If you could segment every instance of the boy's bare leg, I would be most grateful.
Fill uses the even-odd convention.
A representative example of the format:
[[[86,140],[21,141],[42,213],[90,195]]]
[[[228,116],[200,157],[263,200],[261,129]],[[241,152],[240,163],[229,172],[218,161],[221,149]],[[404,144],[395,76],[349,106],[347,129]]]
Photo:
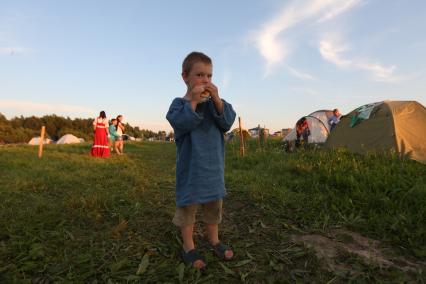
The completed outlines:
[[[214,246],[215,245],[217,245],[220,241],[219,242],[218,231],[218,224],[206,224],[206,228],[210,244]],[[231,259],[233,256],[233,251],[231,250],[226,250],[224,254],[227,259]]]
[[[181,227],[181,231],[183,242],[183,248],[185,252],[186,253],[195,248],[194,242],[193,239],[193,231],[194,225],[187,225],[189,226],[185,226]],[[193,263],[193,267],[197,269],[201,269],[205,267],[205,263],[201,260],[198,260]]]

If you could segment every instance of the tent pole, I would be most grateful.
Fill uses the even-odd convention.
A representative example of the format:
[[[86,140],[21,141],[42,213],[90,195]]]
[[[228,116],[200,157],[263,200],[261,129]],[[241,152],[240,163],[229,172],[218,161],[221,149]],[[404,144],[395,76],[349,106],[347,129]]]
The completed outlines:
[[[241,119],[242,118],[238,117],[239,125],[240,144],[240,154],[243,158],[245,154],[244,140],[242,128],[241,123]]]
[[[258,139],[257,140],[258,148],[262,147],[261,146],[260,140],[261,136],[260,124],[258,124],[258,130],[257,128],[258,132]]]
[[[263,131],[263,135],[264,145],[266,145],[267,141],[266,130],[266,126],[264,125]]]

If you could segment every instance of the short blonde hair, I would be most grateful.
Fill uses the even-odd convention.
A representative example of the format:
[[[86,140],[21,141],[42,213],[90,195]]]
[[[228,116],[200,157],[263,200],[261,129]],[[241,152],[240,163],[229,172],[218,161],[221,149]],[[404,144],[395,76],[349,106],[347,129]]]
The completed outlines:
[[[209,57],[203,53],[194,51],[194,52],[189,53],[185,58],[182,64],[182,74],[184,75],[188,75],[190,72],[192,67],[195,63],[200,62],[207,64],[212,65],[212,61],[210,57]]]

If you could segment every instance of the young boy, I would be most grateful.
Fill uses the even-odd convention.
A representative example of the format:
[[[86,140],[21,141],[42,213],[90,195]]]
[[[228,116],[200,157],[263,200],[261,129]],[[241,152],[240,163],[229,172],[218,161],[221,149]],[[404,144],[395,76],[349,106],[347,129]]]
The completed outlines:
[[[182,77],[187,87],[186,95],[182,98],[174,98],[166,117],[174,129],[175,141],[177,147],[176,168],[176,198],[177,208],[172,222],[180,228],[183,241],[183,248],[182,257],[185,262],[192,263],[193,267],[199,269],[204,269],[206,264],[204,258],[196,251],[193,239],[193,231],[196,212],[200,204],[203,208],[203,220],[205,224],[210,246],[219,257],[225,260],[230,260],[233,256],[233,250],[219,241],[218,232],[218,225],[221,221],[222,215],[222,200],[225,195],[224,172],[224,133],[230,129],[235,119],[236,114],[231,105],[219,97],[218,89],[212,82],[212,60],[206,55],[199,52],[191,52],[184,60],[182,66]]]

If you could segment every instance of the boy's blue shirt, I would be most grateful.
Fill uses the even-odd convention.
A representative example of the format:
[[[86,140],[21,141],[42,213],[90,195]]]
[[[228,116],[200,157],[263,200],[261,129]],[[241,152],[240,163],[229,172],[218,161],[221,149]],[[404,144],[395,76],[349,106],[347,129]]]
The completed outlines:
[[[224,133],[230,129],[235,119],[236,114],[232,107],[232,105],[223,100],[224,111],[220,116],[216,110],[213,101],[209,100],[198,104],[195,111],[192,110],[190,102],[182,98],[175,98],[172,103],[166,116],[174,131],[175,142],[177,147],[176,168],[176,202],[179,207],[192,204],[203,204],[215,200],[223,198],[226,194],[225,190],[224,175],[224,158],[225,152]]]

